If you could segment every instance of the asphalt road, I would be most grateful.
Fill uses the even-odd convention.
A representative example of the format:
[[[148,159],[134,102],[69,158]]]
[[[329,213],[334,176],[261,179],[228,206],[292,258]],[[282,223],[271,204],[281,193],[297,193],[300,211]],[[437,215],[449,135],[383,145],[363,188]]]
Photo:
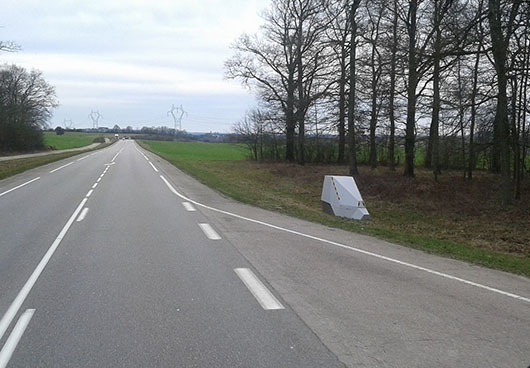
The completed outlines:
[[[344,367],[527,367],[530,363],[530,280],[523,278],[429,255],[378,240],[321,226],[236,203],[201,185],[160,158],[142,150],[132,141],[121,141],[105,149],[44,166],[0,182],[0,367]]]

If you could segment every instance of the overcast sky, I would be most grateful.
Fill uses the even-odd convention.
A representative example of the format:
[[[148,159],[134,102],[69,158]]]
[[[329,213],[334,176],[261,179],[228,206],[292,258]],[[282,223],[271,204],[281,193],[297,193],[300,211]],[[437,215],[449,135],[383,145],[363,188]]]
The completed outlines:
[[[253,33],[258,30],[261,19],[258,14],[268,5],[268,0],[93,0],[89,1],[33,0],[2,0],[0,16],[0,40],[14,41],[23,48],[15,54],[0,53],[0,63],[14,63],[28,68],[42,71],[46,80],[55,86],[60,105],[54,112],[51,126],[61,125],[65,119],[71,119],[76,128],[91,127],[92,123],[88,116],[92,110],[98,110],[103,117],[98,125],[111,127],[116,123],[123,127],[130,125],[137,127],[157,125],[173,126],[173,120],[166,114],[173,104],[182,105],[189,115],[183,118],[182,127],[189,132],[202,131],[229,132],[233,123],[241,118],[247,109],[254,105],[254,98],[238,82],[224,79],[223,63],[232,53],[229,47],[242,32]]]

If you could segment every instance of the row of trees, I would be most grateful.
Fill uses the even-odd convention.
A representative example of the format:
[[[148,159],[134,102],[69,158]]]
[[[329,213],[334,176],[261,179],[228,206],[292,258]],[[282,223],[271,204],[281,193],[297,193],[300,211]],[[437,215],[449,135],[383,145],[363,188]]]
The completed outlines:
[[[17,65],[0,65],[0,151],[23,151],[44,149],[42,129],[46,127],[53,108],[58,105],[54,88],[46,82],[39,71],[28,71]],[[0,42],[0,51],[16,51],[16,45]]]
[[[436,179],[446,163],[463,169],[470,180],[478,164],[501,174],[504,204],[520,196],[529,140],[527,92],[530,67],[530,2],[518,0],[271,0],[271,5],[263,14],[264,23],[259,34],[241,36],[234,44],[234,54],[225,64],[227,77],[240,80],[257,94],[261,106],[236,125],[236,130],[249,138],[256,158],[283,158],[303,164],[308,161],[334,160],[339,163],[348,162],[352,176],[357,174],[358,155],[366,152],[366,162],[373,167],[384,162],[394,168],[403,152],[404,175],[413,177],[419,151],[426,166],[431,168]],[[452,158],[444,157],[448,151]]]

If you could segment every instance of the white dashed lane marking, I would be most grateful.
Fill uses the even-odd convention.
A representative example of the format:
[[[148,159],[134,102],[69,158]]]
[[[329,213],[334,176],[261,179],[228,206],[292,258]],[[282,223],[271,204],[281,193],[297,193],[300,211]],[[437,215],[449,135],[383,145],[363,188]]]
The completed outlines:
[[[221,238],[219,235],[209,224],[205,223],[198,223],[199,226],[205,234],[210,240],[220,240]]]
[[[188,202],[182,202],[182,204],[186,210],[187,211],[191,212],[196,211],[195,207],[190,203]]]
[[[250,269],[246,268],[238,268],[233,269],[245,285],[250,291],[262,307],[263,309],[268,310],[275,310],[284,309],[284,307],[272,293],[257,277]]]

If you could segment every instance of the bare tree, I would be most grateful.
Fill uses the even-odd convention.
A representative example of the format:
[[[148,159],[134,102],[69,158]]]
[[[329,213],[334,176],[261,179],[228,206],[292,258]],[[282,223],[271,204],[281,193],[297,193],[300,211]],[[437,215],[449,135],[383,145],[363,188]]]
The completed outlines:
[[[305,161],[305,121],[307,112],[313,102],[325,94],[333,83],[326,83],[326,77],[330,70],[326,62],[329,57],[327,51],[328,43],[324,42],[325,31],[331,22],[325,13],[325,3],[320,0],[285,0],[290,10],[290,15],[294,22],[295,30],[294,38],[296,61],[296,84],[297,88],[296,113],[298,128],[298,163],[303,165]]]
[[[414,177],[414,161],[416,117],[416,91],[419,80],[418,64],[419,64],[416,47],[417,47],[417,17],[419,0],[409,0],[404,19],[406,25],[408,36],[408,70],[407,93],[407,116],[406,125],[405,148],[405,162],[404,175],[410,177]]]
[[[271,105],[278,107],[283,114],[286,139],[285,159],[289,161],[295,161],[295,131],[296,127],[295,104],[296,81],[295,79],[297,58],[294,45],[296,26],[290,14],[289,4],[282,0],[272,0],[270,8],[263,15],[265,23],[262,27],[262,33],[261,37],[257,35],[251,36],[245,34],[240,37],[233,46],[236,54],[225,62],[226,75],[228,78],[239,79],[248,87],[255,86],[262,99]]]
[[[350,18],[349,13],[349,8],[347,2],[341,1],[334,1],[329,4],[327,10],[332,21],[328,29],[328,41],[330,45],[330,49],[336,61],[338,77],[336,81],[337,89],[338,112],[337,121],[338,143],[338,148],[337,163],[345,163],[346,131],[346,96],[346,89],[348,82],[348,75],[349,37],[350,27],[349,22]]]
[[[390,44],[390,52],[391,56],[390,61],[390,71],[389,100],[388,115],[389,113],[390,130],[388,148],[388,157],[389,165],[393,171],[395,168],[395,134],[396,124],[395,107],[396,85],[396,71],[398,43],[398,0],[392,0],[392,11],[393,15],[392,20],[392,36]]]
[[[21,67],[6,64],[0,67],[0,150],[26,150],[37,149],[43,147],[41,128],[45,128],[52,113],[52,109],[58,105],[54,88],[45,81],[41,72],[34,70],[30,72]]]
[[[496,72],[497,88],[497,106],[496,111],[494,136],[496,149],[500,157],[500,166],[502,182],[502,201],[504,205],[508,205],[512,203],[512,186],[510,174],[510,140],[508,114],[508,102],[507,89],[508,81],[507,60],[510,42],[517,26],[516,21],[522,0],[514,0],[511,2],[506,2],[499,0],[488,0],[488,17],[492,46],[493,59]]]
[[[379,113],[382,107],[381,92],[381,78],[385,62],[381,51],[382,24],[386,9],[386,4],[384,0],[382,1],[374,1],[366,4],[367,24],[363,37],[369,48],[366,52],[365,63],[368,70],[366,78],[366,88],[369,92],[370,117],[369,130],[369,163],[372,168],[377,167],[377,158],[376,131],[378,123]]]

